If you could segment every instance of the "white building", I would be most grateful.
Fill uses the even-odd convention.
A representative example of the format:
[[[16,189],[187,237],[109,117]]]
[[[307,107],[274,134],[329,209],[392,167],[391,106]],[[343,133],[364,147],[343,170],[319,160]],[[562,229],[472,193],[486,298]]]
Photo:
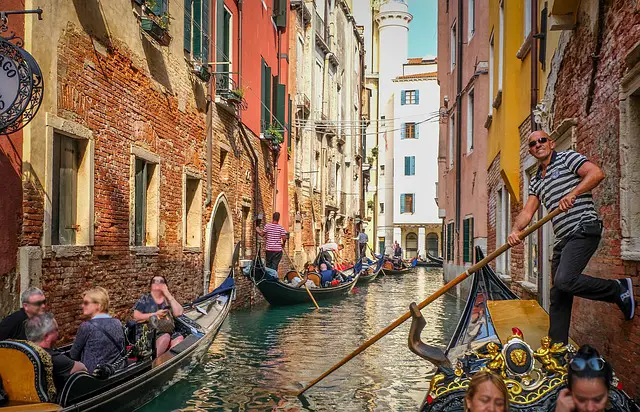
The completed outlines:
[[[394,115],[393,144],[393,240],[401,245],[407,258],[415,256],[419,253],[424,256],[426,250],[437,256],[441,227],[436,201],[436,184],[438,177],[438,165],[437,160],[439,128],[438,112],[439,106],[439,87],[437,81],[437,60],[416,58],[409,60],[403,67],[403,74],[393,79],[393,111]]]

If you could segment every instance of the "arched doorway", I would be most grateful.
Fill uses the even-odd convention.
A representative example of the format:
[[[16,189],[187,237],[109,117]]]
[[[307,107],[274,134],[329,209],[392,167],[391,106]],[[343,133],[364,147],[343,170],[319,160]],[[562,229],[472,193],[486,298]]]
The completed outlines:
[[[411,232],[406,235],[405,244],[406,254],[406,258],[412,258],[416,256],[418,251],[418,235],[415,233]]]
[[[426,239],[426,248],[428,253],[433,256],[439,256],[439,247],[438,242],[439,244],[438,235],[432,232],[427,234]]]
[[[220,194],[217,199],[210,219],[207,225],[207,247],[205,259],[205,291],[210,291],[221,284],[228,274],[229,269],[232,263],[234,244],[233,223],[226,197],[224,194]]]

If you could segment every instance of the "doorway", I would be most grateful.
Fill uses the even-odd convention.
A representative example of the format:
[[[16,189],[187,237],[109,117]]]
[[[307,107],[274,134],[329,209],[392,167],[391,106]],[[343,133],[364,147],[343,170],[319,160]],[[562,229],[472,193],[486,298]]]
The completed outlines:
[[[211,291],[221,284],[227,276],[232,263],[234,246],[233,223],[225,194],[220,194],[217,199],[209,222],[207,225],[207,233],[208,247],[206,251],[205,262],[205,275],[205,292]]]

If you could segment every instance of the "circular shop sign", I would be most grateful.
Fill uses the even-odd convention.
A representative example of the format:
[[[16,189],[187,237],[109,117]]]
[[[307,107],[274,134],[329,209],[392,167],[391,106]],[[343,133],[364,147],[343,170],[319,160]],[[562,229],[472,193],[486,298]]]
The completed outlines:
[[[0,37],[0,133],[10,133],[20,129],[31,119],[39,107],[42,97],[43,88],[41,71],[39,67],[31,55],[21,48]]]

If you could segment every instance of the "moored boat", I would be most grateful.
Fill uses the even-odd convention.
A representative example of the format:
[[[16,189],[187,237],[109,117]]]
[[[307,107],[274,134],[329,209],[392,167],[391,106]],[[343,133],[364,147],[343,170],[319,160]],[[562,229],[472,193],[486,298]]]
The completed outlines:
[[[405,274],[413,270],[415,266],[409,266],[405,265],[403,261],[400,261],[401,263],[397,265],[390,260],[385,258],[382,268],[382,270],[385,276],[390,275],[398,275]]]
[[[60,393],[56,393],[53,380],[50,356],[37,346],[25,341],[0,341],[0,376],[9,398],[9,403],[0,408],[3,411],[100,411],[133,410],[148,402],[170,386],[186,376],[200,362],[215,338],[228,314],[235,294],[234,269],[238,261],[239,243],[235,249],[232,267],[226,280],[215,290],[184,306],[184,314],[175,318],[176,331],[184,336],[184,341],[160,356],[155,356],[155,333],[144,325],[142,333],[133,346],[137,354],[134,360],[128,353],[127,366],[107,376],[99,376],[85,372],[74,373],[68,380]]]
[[[420,340],[420,334],[426,323],[415,304],[411,304],[412,322],[409,339],[409,347],[413,352],[438,366],[421,407],[422,411],[436,412],[445,411],[463,411],[465,393],[473,374],[480,370],[490,370],[502,376],[509,391],[510,410],[517,411],[550,412],[555,411],[555,402],[560,391],[566,386],[567,366],[575,350],[575,345],[552,345],[546,336],[549,324],[548,314],[535,301],[519,299],[500,279],[488,265],[474,275],[465,308],[450,342],[445,350],[427,345]],[[615,377],[608,397],[613,410],[623,412],[638,410],[636,405],[620,388]],[[478,261],[483,258],[480,248],[475,248]]]
[[[341,297],[347,295],[353,288],[358,280],[360,273],[353,273],[353,267],[348,272],[340,272],[346,275],[353,274],[350,281],[344,282],[332,287],[320,287],[320,275],[316,272],[311,272],[304,274],[304,282],[294,286],[285,283],[277,277],[271,276],[267,273],[258,252],[249,271],[249,275],[269,304],[276,306],[292,305],[305,303],[314,304],[308,293],[312,294],[315,300],[323,300]],[[305,285],[307,280],[313,281],[316,287],[306,288]]]

